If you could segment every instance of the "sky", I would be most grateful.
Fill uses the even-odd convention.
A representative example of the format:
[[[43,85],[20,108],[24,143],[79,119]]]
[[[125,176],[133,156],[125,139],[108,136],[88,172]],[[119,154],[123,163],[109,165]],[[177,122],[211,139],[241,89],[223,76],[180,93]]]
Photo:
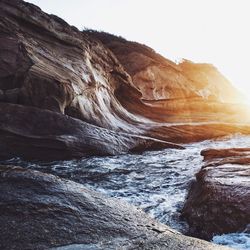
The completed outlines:
[[[178,61],[183,58],[191,60],[195,62],[205,62],[214,64],[230,81],[250,98],[250,67],[249,63],[250,53],[250,16],[249,12],[250,0],[28,0],[28,2],[34,3],[48,13],[57,15],[62,18],[70,24],[75,26],[81,30],[86,27],[93,29],[100,30],[119,35],[129,40],[140,42],[149,46],[164,56],[174,61]]]

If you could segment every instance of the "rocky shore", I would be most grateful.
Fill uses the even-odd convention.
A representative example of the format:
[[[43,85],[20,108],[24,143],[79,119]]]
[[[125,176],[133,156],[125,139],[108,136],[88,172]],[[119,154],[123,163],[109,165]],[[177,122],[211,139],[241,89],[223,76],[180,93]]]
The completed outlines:
[[[80,249],[198,249],[226,249],[201,240],[196,239],[185,236],[154,220],[139,209],[119,200],[106,197],[96,192],[89,190],[80,184],[51,175],[32,170],[29,170],[14,166],[0,166],[0,186],[1,190],[0,197],[0,248],[9,250],[32,249],[50,249],[48,248],[62,249],[67,246],[74,250],[77,246],[83,247]]]
[[[189,143],[231,135],[238,133],[250,135],[250,107],[238,103],[243,97],[223,75],[212,65],[197,63],[185,60],[177,64],[163,57],[147,46],[105,33],[91,30],[80,31],[57,16],[44,13],[39,7],[20,0],[0,0],[0,161],[15,158],[34,160],[52,161],[94,156],[105,156],[138,153],[148,150],[173,149],[184,149],[183,143]],[[208,242],[183,235],[158,222],[139,209],[118,199],[110,198],[89,189],[81,184],[52,175],[29,169],[16,166],[0,166],[0,248],[4,250],[35,249],[186,249],[227,249]],[[250,151],[247,147],[221,150],[210,149],[202,152],[205,163],[192,185],[182,214],[190,226],[190,235],[210,241],[213,235],[244,230],[250,222],[250,190],[249,175]]]
[[[247,229],[250,222],[250,148],[231,148],[229,149],[212,149],[204,150],[200,153],[204,156],[205,164],[196,176],[196,180],[192,185],[185,205],[183,209],[183,217],[188,221],[190,228],[190,235],[209,240],[215,235],[220,235],[225,233],[242,232]]]
[[[187,61],[176,64],[158,54],[147,46],[108,34],[88,30],[80,31],[56,16],[47,14],[37,7],[20,0],[1,0],[0,5],[0,106],[5,118],[1,122],[1,135],[4,139],[0,141],[1,157],[12,155],[29,157],[38,158],[48,155],[48,160],[67,157],[72,158],[88,155],[108,155],[159,148],[178,147],[175,143],[184,143],[219,137],[238,132],[249,134],[250,128],[247,123],[249,117],[244,106],[237,104],[242,95],[221,75],[216,68],[208,64],[197,64]],[[58,153],[59,148],[64,154]]]

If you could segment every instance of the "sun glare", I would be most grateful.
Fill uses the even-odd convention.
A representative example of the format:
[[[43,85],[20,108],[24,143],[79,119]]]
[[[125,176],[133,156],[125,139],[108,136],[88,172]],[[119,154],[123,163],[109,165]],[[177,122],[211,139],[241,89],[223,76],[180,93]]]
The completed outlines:
[[[156,5],[155,1],[133,0],[119,1],[115,0],[103,1],[102,0],[90,1],[75,0],[73,5],[70,1],[62,1],[58,5],[58,1],[44,0],[27,0],[38,5],[46,11],[57,15],[64,19],[71,24],[79,28],[88,27],[93,29],[106,31],[124,37],[129,40],[135,41],[146,44],[167,58],[174,60],[177,58],[184,58],[196,62],[206,62],[214,64],[232,83],[236,87],[245,95],[250,104],[250,78],[248,65],[250,56],[250,37],[248,33],[250,20],[248,0],[235,1],[221,0],[211,0],[207,1],[193,0],[186,1],[180,0],[173,1],[169,0],[158,0]],[[236,18],[232,18],[238,13],[242,13]],[[85,11],[83,16],[83,9],[89,11]],[[143,10],[138,13],[138,9]]]
[[[232,60],[231,58],[232,62],[225,63],[217,65],[216,64],[216,60],[214,63],[222,74],[229,80],[236,89],[242,93],[242,97],[243,98],[238,101],[242,103],[249,104],[250,106],[250,77],[249,72],[247,68],[248,62],[243,60],[245,59],[242,56],[241,65],[239,68],[235,68],[233,64],[233,58]]]

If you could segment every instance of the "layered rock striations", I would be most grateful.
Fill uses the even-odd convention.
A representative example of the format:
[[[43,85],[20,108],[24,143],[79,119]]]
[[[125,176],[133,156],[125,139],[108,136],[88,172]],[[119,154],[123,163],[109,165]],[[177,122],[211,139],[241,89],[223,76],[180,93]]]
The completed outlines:
[[[49,155],[56,157],[74,157],[95,154],[99,155],[108,154],[117,154],[137,150],[149,149],[148,144],[157,144],[158,149],[174,145],[161,142],[163,147],[159,147],[159,141],[149,138],[139,139],[138,135],[143,134],[139,124],[143,118],[134,116],[121,106],[114,93],[123,84],[129,89],[132,83],[129,76],[123,69],[115,57],[101,43],[72,27],[59,18],[42,12],[38,7],[18,0],[14,1],[1,1],[0,18],[0,41],[1,45],[0,52],[0,77],[1,99],[0,107],[2,115],[1,128],[1,155],[8,157],[10,153],[28,157],[45,158],[38,155],[45,156],[50,151]],[[75,133],[82,125],[81,133]],[[60,150],[66,153],[60,155]],[[131,138],[138,138],[137,142]],[[87,126],[90,133],[86,131]],[[49,141],[53,141],[51,146]]]
[[[51,147],[46,145],[48,136],[56,138],[56,144],[60,144],[56,149],[60,148],[69,158],[86,155],[90,152],[101,155],[106,154],[117,154],[146,149],[155,149],[155,144],[159,148],[179,146],[167,142],[178,143],[195,141],[222,136],[237,132],[246,133],[250,132],[249,126],[245,124],[247,117],[242,106],[228,104],[228,102],[237,102],[240,96],[225,78],[211,65],[196,64],[186,61],[180,64],[176,64],[166,59],[144,45],[127,41],[108,34],[88,31],[81,32],[58,17],[44,13],[40,8],[20,0],[1,0],[0,5],[0,104],[1,112],[8,116],[1,124],[1,136],[0,145],[2,156],[8,157],[12,147],[12,154],[28,157],[28,148],[32,149],[36,157],[47,154]],[[73,123],[75,127],[83,126],[81,138],[85,136],[86,140],[76,139],[75,129],[72,129]],[[30,130],[23,127],[20,122],[24,119],[29,120],[29,112],[31,112]],[[39,133],[37,128],[42,127],[46,120],[54,125],[48,126],[48,131]],[[84,135],[86,127],[99,132]],[[61,118],[64,122],[59,126],[57,119],[60,115],[65,117]],[[60,133],[55,133],[58,126]],[[27,107],[33,107],[32,112]]]
[[[29,106],[33,106],[42,109],[46,109],[75,117],[90,123],[103,127],[115,129],[130,126],[130,114],[120,106],[114,95],[114,91],[122,84],[129,85],[130,80],[128,75],[122,68],[115,57],[105,49],[101,43],[82,33],[70,26],[58,17],[48,15],[44,13],[36,6],[18,0],[16,1],[1,1],[1,88],[4,93],[3,101]]]
[[[192,185],[185,205],[183,211],[183,215],[189,223],[191,235],[205,239],[211,239],[214,235],[237,232],[244,232],[250,223],[250,166],[250,148],[233,148],[231,149],[213,149],[203,150],[201,154],[204,156],[205,164],[196,176],[196,180]]]
[[[183,147],[178,145],[146,137],[123,133],[117,133],[111,130],[105,129],[59,113],[27,106],[4,103],[0,106],[0,134],[1,138],[0,147],[0,158],[11,158],[17,155],[23,158],[31,159],[54,160],[76,158],[94,155],[113,155],[131,152],[137,153],[146,150],[157,150],[168,147],[182,149]]]
[[[89,30],[88,33],[103,42],[115,55],[122,64],[133,80],[134,85],[139,89],[142,94],[142,100],[157,101],[169,99],[204,98],[225,102],[234,102],[238,100],[240,95],[226,78],[222,76],[214,66],[209,64],[194,63],[188,60],[184,60],[178,64],[175,63],[165,58],[147,46],[135,42],[131,42],[119,37],[106,33]]]
[[[144,105],[148,107],[152,107],[156,110],[163,111],[162,115],[155,116],[152,114],[143,114],[153,119],[160,121],[191,121],[222,120],[227,117],[219,117],[223,114],[232,112],[232,108],[227,104],[238,103],[242,97],[241,95],[231,84],[213,65],[203,63],[194,63],[188,60],[184,60],[178,64],[174,63],[158,54],[153,50],[145,45],[134,42],[130,42],[120,37],[116,37],[110,34],[90,30],[88,33],[97,38],[101,41],[112,51],[122,64],[132,78],[134,86],[140,90],[141,94],[141,99]],[[208,113],[213,114],[215,117],[208,117]],[[139,112],[132,108],[131,108],[135,112]],[[125,98],[124,102],[128,105]],[[175,117],[172,116],[174,113]]]

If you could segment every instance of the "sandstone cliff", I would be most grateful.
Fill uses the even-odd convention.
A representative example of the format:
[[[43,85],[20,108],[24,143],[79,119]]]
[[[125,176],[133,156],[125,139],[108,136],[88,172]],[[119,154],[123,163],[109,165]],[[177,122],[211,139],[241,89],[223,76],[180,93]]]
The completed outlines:
[[[147,46],[135,42],[131,42],[119,37],[107,33],[90,30],[86,32],[95,37],[105,44],[115,55],[122,64],[131,77],[134,85],[141,93],[140,99],[145,107],[142,111],[142,115],[161,122],[171,122],[176,121],[180,122],[189,121],[199,121],[224,120],[228,119],[233,110],[231,104],[236,104],[241,100],[242,96],[222,74],[212,65],[203,63],[194,63],[185,59],[181,63],[177,64],[163,57]],[[124,99],[122,102],[134,112],[140,112],[137,107],[131,107],[130,103],[131,99]],[[158,114],[151,114],[146,111],[151,110],[150,107]],[[239,106],[237,111],[241,112]]]
[[[116,154],[148,149],[171,147],[181,147],[167,142],[178,143],[195,141],[222,136],[236,132],[249,133],[245,111],[245,107],[236,104],[240,96],[227,80],[211,65],[196,64],[186,61],[180,64],[176,64],[166,59],[144,45],[127,41],[108,34],[89,31],[81,32],[58,17],[44,13],[40,8],[20,0],[1,0],[0,5],[0,109],[3,114],[0,129],[1,140],[0,145],[2,156],[17,155],[28,157],[30,148],[35,156],[46,155],[49,147],[48,136],[52,137],[55,150],[63,150],[68,157],[78,157],[90,154]],[[77,127],[82,126],[89,130],[94,129],[98,133],[89,133],[84,129],[79,136],[72,127],[72,123]],[[29,129],[21,125],[30,123]],[[37,132],[41,127],[44,132]],[[58,124],[59,119],[63,124]]]

